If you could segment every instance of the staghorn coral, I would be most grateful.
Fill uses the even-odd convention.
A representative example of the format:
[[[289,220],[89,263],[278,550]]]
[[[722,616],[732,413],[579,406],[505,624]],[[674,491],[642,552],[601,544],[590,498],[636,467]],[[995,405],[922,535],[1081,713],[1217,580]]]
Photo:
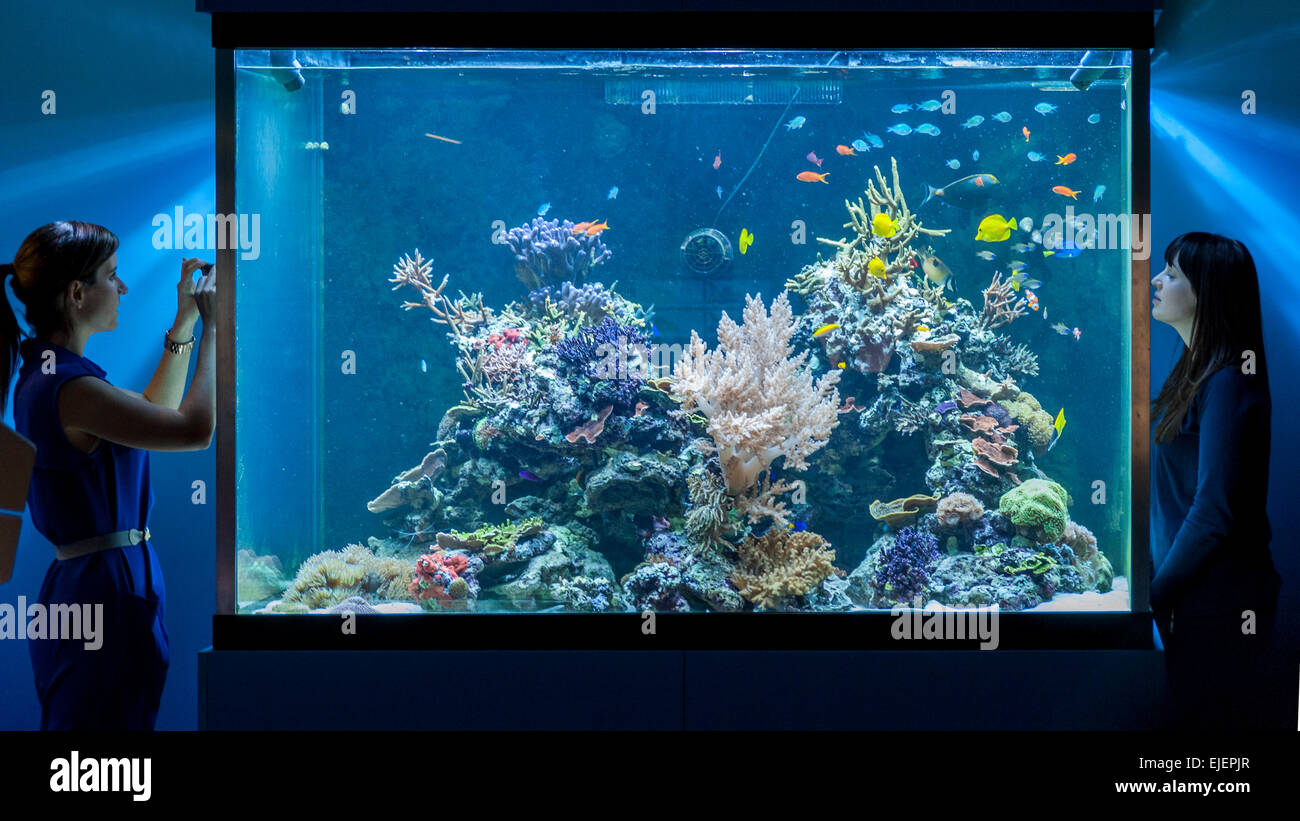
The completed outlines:
[[[426,306],[434,315],[433,321],[448,325],[456,337],[471,335],[474,328],[490,321],[492,310],[484,306],[481,292],[471,299],[462,292],[458,300],[452,301],[442,293],[448,283],[449,275],[444,275],[440,285],[435,288],[429,278],[432,268],[432,261],[424,259],[416,248],[414,260],[407,254],[394,265],[394,276],[387,281],[397,283],[392,290],[408,285],[420,291],[422,295],[422,302],[404,302],[401,307],[405,310]]]
[[[788,518],[792,512],[778,496],[796,489],[796,485],[787,482],[783,479],[773,482],[764,474],[751,489],[736,498],[736,509],[748,518],[751,524],[758,524],[763,517],[770,517],[778,528],[790,525]]]
[[[821,536],[810,531],[792,532],[782,528],[772,528],[760,538],[747,537],[740,543],[737,567],[730,578],[741,596],[760,607],[776,609],[788,597],[805,595],[816,589],[822,581],[836,573],[833,564],[835,553]]]
[[[748,297],[743,316],[744,324],[739,326],[724,312],[718,326],[718,346],[710,352],[693,329],[687,352],[677,363],[673,383],[674,393],[682,398],[680,417],[699,412],[708,420],[708,431],[717,450],[729,494],[735,496],[752,486],[773,461],[783,456],[786,469],[804,471],[807,467],[806,458],[824,445],[838,422],[838,371],[828,372],[815,381],[807,367],[808,351],[792,357],[793,347],[788,343],[795,330],[792,312],[784,291],[773,301],[770,316],[760,298]]]
[[[976,330],[982,333],[1009,323],[1024,314],[1026,305],[1024,297],[1016,300],[1010,281],[1002,282],[1000,272],[995,272],[990,284],[983,292],[983,308],[980,316],[976,322]]]

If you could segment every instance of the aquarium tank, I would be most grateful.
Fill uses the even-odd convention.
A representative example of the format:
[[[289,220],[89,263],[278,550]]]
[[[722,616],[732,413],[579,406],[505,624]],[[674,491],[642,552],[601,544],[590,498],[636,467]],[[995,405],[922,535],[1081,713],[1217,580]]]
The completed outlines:
[[[233,268],[236,583],[221,592],[237,614],[382,613],[855,613],[927,606],[1052,612],[1129,611],[1133,519],[1130,199],[1131,57],[1129,51],[1033,50],[819,52],[693,51],[272,50],[234,50],[234,206],[256,228]]]

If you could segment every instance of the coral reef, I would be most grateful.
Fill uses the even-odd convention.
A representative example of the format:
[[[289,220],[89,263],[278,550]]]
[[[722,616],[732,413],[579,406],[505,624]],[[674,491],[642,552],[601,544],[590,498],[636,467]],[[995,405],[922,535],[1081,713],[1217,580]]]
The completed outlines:
[[[808,456],[823,446],[838,421],[839,394],[834,387],[840,375],[832,370],[815,381],[807,366],[808,352],[794,356],[789,341],[795,330],[790,303],[783,292],[773,301],[770,316],[760,298],[748,297],[741,326],[724,313],[718,327],[718,346],[710,352],[694,330],[688,350],[675,367],[673,389],[682,400],[680,414],[700,413],[708,420],[708,431],[717,450],[728,492],[734,497],[753,485],[777,458],[783,458],[787,470],[806,470]]]
[[[1065,534],[1068,512],[1069,496],[1063,487],[1055,482],[1036,478],[1025,481],[1002,496],[999,505],[999,512],[1008,517],[1013,524],[1030,532],[1037,542],[1053,541],[1062,538]]]
[[[575,230],[575,224],[570,221],[546,220],[538,216],[527,224],[510,229],[504,240],[514,254],[516,276],[531,289],[538,289],[544,285],[557,286],[566,281],[580,284],[594,267],[612,257],[612,253],[597,235]]]
[[[281,601],[289,608],[277,607],[281,611],[290,609],[296,603],[310,610],[330,607],[354,596],[360,596],[369,600],[414,600],[407,589],[412,574],[409,564],[398,559],[377,557],[366,547],[354,543],[341,551],[322,551],[305,560]]]
[[[777,609],[793,597],[804,596],[812,591],[826,578],[833,575],[835,554],[822,537],[810,531],[795,532],[773,528],[758,538],[748,537],[739,544],[739,559],[731,579],[741,596],[761,608]]]
[[[464,533],[455,530],[438,533],[436,537],[439,548],[446,550],[463,550],[482,554],[486,559],[508,561],[520,558],[516,549],[520,540],[540,533],[543,528],[543,521],[538,517],[532,517],[513,524],[508,520],[502,525],[483,525],[472,532]]]
[[[940,526],[949,529],[968,529],[973,527],[985,513],[984,507],[977,498],[967,493],[958,492],[947,495],[938,501],[935,513],[936,518]]]
[[[468,573],[470,562],[466,555],[436,551],[432,554],[422,555],[415,563],[415,575],[408,587],[408,592],[424,606],[452,610],[464,610],[478,593],[478,584]]]

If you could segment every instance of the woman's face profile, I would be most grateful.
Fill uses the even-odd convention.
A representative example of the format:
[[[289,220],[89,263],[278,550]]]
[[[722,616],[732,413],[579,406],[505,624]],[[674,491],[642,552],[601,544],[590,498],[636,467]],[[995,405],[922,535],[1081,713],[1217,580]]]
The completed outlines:
[[[1179,267],[1176,255],[1172,263],[1150,280],[1156,292],[1153,299],[1152,318],[1173,325],[1191,321],[1195,314],[1196,298],[1189,282]]]
[[[94,284],[87,287],[83,285],[82,296],[82,303],[79,315],[82,322],[88,323],[93,332],[110,331],[117,327],[118,307],[121,295],[127,293],[127,286],[116,276],[117,260],[114,252],[97,270]]]

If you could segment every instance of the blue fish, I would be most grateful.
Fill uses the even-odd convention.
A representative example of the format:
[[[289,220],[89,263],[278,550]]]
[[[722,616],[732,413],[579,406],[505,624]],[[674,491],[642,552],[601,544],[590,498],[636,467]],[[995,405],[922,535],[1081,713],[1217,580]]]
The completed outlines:
[[[1068,259],[1076,257],[1080,255],[1082,249],[1076,246],[1067,246],[1056,250],[1045,250],[1043,253],[1045,257],[1054,255],[1057,259]]]
[[[887,131],[901,136],[905,136],[912,133],[912,128],[908,125],[904,123],[899,123],[888,127]]]
[[[936,136],[940,134],[940,128],[930,123],[922,123],[914,129],[919,133],[925,134],[931,136]]]
[[[1045,102],[1041,102],[1034,106],[1035,111],[1045,116],[1057,110],[1058,107]]]
[[[807,529],[807,526],[805,522],[798,520],[794,521],[794,531],[803,531]]]
[[[517,472],[519,477],[528,481],[535,482],[541,481],[540,477],[528,470],[521,470]]]
[[[939,100],[931,99],[916,105],[916,109],[928,112],[932,112],[938,110],[942,105]]]
[[[912,105],[901,103],[895,105],[890,109],[892,113],[899,114],[905,113],[912,110]]]
[[[616,199],[619,193],[619,188],[616,186],[612,186],[609,190],[608,194],[607,199],[611,200]]]
[[[793,118],[793,119],[784,125],[788,130],[802,128],[807,118],[801,115]]]
[[[1006,111],[1002,111],[992,115],[993,119],[1003,123],[1009,122],[1011,119],[1010,113]]]
[[[421,371],[427,373],[428,368],[427,363],[424,359],[421,359],[420,362]]]
[[[537,216],[543,217],[547,214],[551,207],[551,203],[549,201],[544,203],[538,208],[537,212]]]
[[[875,148],[883,148],[883,141],[879,136],[869,132],[864,132],[862,137],[866,140]]]
[[[1091,124],[1096,124],[1100,122],[1101,118],[1100,114],[1096,113],[1092,113],[1086,120]]]
[[[650,328],[653,336],[659,335],[659,332],[657,328],[654,323],[651,323]]]
[[[962,128],[970,128],[979,126],[984,120],[983,115],[972,115],[966,122],[962,123]]]
[[[857,139],[852,142],[851,145],[856,151],[865,152],[870,152],[870,147],[868,143],[861,139]]]

